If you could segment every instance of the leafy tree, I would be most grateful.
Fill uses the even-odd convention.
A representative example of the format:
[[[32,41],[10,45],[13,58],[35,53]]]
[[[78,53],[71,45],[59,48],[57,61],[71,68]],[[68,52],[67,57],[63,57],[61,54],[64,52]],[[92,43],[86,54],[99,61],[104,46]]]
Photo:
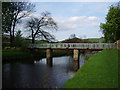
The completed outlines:
[[[54,36],[50,34],[50,33],[46,31],[46,29],[55,30],[57,30],[57,24],[56,23],[50,15],[50,13],[48,12],[43,12],[40,17],[33,17],[29,20],[28,20],[26,24],[26,29],[27,27],[28,31],[32,32],[31,33],[30,37],[32,37],[32,43],[35,43],[35,39],[38,38],[45,39],[49,41],[55,40]]]
[[[4,3],[3,1],[2,6],[2,33],[6,32],[4,33],[10,33],[10,41],[12,44],[12,33],[11,29],[12,25],[12,20],[14,15],[12,14],[13,12],[13,8],[12,10],[13,6],[10,2],[6,2]]]
[[[20,23],[22,18],[27,17],[32,10],[33,10],[34,6],[33,4],[26,2],[3,2],[2,5],[2,28],[3,34],[5,32],[10,33],[10,39],[11,45],[14,40],[15,27],[17,23]]]
[[[104,35],[106,42],[115,42],[115,41],[120,39],[120,2],[118,2],[117,6],[112,6],[114,5],[110,6],[110,7],[109,11],[106,17],[106,23],[102,23],[101,22],[100,27]]]

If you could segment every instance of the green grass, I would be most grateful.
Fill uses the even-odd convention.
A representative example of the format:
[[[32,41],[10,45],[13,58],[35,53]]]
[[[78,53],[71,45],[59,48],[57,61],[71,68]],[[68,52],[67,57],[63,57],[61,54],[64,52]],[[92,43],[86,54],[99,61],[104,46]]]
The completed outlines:
[[[30,52],[26,51],[18,50],[6,49],[8,50],[2,50],[2,61],[5,62],[11,62],[20,61],[24,62],[22,61],[26,62],[30,62],[36,60],[40,60],[42,58],[46,58],[46,50],[38,50],[28,51]],[[67,50],[53,50],[53,54],[52,52],[53,57],[57,57],[67,55],[68,54]]]
[[[2,50],[2,60],[3,62],[10,61],[10,62],[17,61],[24,61],[22,60],[26,61],[24,60],[28,61],[32,61],[29,59],[33,58],[33,55],[24,51],[20,50]]]
[[[104,38],[89,38],[88,40],[95,43],[99,43],[100,41],[100,43],[104,42]]]
[[[120,51],[116,50],[103,50],[102,52],[98,53],[91,57],[89,59],[85,65],[83,67],[79,69],[76,75],[65,83],[64,88],[117,88],[118,86],[118,55],[120,58]],[[118,54],[119,52],[119,56]]]

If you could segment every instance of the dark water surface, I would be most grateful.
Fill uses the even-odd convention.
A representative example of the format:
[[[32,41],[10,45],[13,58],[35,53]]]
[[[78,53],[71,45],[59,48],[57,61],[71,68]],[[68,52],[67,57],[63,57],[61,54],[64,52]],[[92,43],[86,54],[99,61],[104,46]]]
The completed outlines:
[[[2,88],[62,88],[63,86],[66,81],[74,76],[76,72],[73,71],[73,60],[71,56],[65,56],[61,57],[57,57],[53,58],[53,67],[48,67],[46,64],[46,58],[41,59],[43,60],[38,61],[34,61],[34,63],[33,64],[29,64],[17,63],[18,62],[14,63],[3,64],[2,69]],[[80,65],[81,67],[84,63],[84,57],[81,53],[80,58]]]

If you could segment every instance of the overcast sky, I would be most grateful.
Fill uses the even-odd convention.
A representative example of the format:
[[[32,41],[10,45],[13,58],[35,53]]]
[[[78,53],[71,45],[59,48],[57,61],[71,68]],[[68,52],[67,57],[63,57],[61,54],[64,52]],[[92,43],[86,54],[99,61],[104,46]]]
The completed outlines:
[[[99,24],[105,22],[105,17],[108,12],[109,8],[111,5],[117,3],[115,2],[31,2],[36,5],[35,10],[36,12],[31,13],[31,15],[35,16],[39,16],[41,12],[46,11],[50,12],[53,19],[57,22],[58,26],[58,31],[52,32],[49,33],[53,33],[51,34],[55,35],[56,39],[60,41],[61,40],[63,40],[69,38],[71,34],[76,34],[77,37],[82,38],[98,38],[103,36],[101,30],[100,32]]]

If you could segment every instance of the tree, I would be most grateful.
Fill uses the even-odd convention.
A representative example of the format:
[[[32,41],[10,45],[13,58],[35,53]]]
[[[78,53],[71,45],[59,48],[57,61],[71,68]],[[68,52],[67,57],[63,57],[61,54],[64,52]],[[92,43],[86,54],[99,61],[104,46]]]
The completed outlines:
[[[107,43],[108,42],[115,42],[116,40],[120,40],[120,2],[118,2],[117,6],[112,6],[114,5],[111,6],[108,13],[106,17],[106,23],[102,23],[101,22],[100,27],[104,35],[104,37]]]
[[[11,30],[13,17],[15,15],[11,14],[13,13],[13,8],[12,10],[13,6],[10,2],[6,2],[4,3],[3,1],[2,6],[2,33],[6,32],[4,33],[10,33],[10,41],[12,44],[12,31]]]
[[[53,35],[51,35],[48,31],[47,33],[46,29],[54,30],[57,30],[57,24],[50,15],[52,15],[48,12],[43,12],[40,17],[33,17],[29,20],[27,21],[26,26],[26,27],[31,33],[30,37],[32,37],[32,43],[35,43],[35,39],[38,38],[45,39],[49,41],[51,41],[55,39]]]
[[[71,34],[69,38],[71,39],[76,38],[76,34]]]
[[[13,43],[15,47],[21,47],[23,44],[23,40],[22,35],[23,35],[20,30],[18,30],[15,35],[15,38]]]
[[[17,23],[20,23],[22,18],[27,17],[32,10],[33,10],[34,6],[33,4],[26,2],[3,2],[2,5],[2,32],[4,33],[5,32],[10,33],[10,37],[11,45],[14,40],[15,27]]]

